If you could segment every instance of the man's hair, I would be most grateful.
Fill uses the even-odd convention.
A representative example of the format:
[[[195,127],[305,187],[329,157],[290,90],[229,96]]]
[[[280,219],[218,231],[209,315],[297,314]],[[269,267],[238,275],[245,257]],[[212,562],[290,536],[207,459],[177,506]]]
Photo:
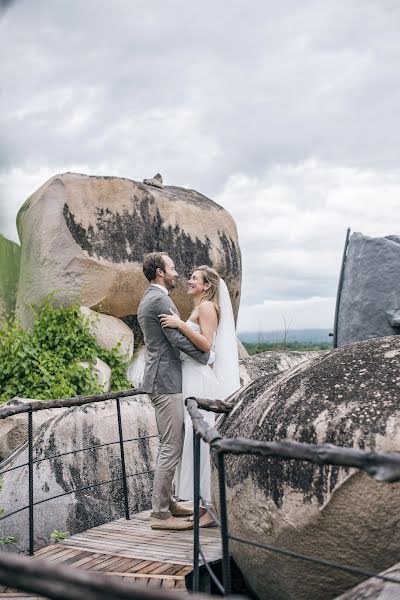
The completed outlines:
[[[148,281],[153,281],[156,277],[156,270],[159,268],[165,271],[165,266],[164,257],[168,255],[164,252],[153,252],[146,255],[143,262],[143,272]]]

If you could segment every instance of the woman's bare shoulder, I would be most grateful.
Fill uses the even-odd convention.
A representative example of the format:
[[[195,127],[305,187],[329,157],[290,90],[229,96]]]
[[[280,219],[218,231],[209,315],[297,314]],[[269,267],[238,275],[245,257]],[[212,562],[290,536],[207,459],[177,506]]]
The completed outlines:
[[[216,311],[215,306],[211,301],[207,300],[202,302],[201,302],[199,306],[198,307],[199,315],[216,315]]]

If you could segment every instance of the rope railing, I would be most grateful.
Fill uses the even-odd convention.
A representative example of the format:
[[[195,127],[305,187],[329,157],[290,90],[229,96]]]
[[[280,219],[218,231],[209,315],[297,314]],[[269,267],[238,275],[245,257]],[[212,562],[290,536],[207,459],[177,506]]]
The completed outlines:
[[[219,485],[219,518],[217,522],[220,528],[223,555],[222,560],[223,581],[216,587],[225,595],[230,593],[231,587],[229,544],[230,540],[262,549],[274,553],[286,555],[292,558],[316,564],[366,578],[372,577],[384,581],[400,584],[400,578],[375,573],[361,567],[345,564],[295,552],[272,544],[265,544],[233,535],[229,533],[226,497],[225,470],[224,459],[227,454],[243,455],[249,454],[266,458],[277,458],[283,460],[298,460],[310,462],[319,465],[331,465],[355,468],[365,471],[368,475],[379,481],[391,483],[400,481],[400,453],[370,452],[327,444],[322,445],[302,443],[288,440],[267,442],[241,438],[224,438],[217,430],[206,423],[199,409],[208,410],[212,407],[213,412],[229,413],[231,407],[223,401],[219,411],[216,401],[200,400],[190,396],[185,402],[193,425],[194,447],[194,492],[195,512],[194,535],[194,562],[193,591],[199,591],[199,555],[203,557],[200,543],[198,518],[199,512],[197,505],[203,500],[200,494],[200,438],[217,452],[217,465]],[[208,564],[207,571],[211,568]]]
[[[33,560],[10,553],[0,553],[0,584],[14,587],[23,592],[38,594],[54,600],[180,600],[182,596],[181,592],[147,588],[135,582],[119,581],[113,577],[66,566],[58,566],[48,560],[38,559]],[[190,596],[194,600],[208,600],[210,596],[195,594]],[[239,596],[235,596],[235,600],[240,600]]]
[[[128,474],[126,470],[125,457],[125,445],[129,442],[135,442],[139,443],[150,438],[159,438],[157,434],[125,439],[123,435],[122,419],[120,399],[142,394],[141,390],[133,389],[99,394],[42,401],[33,401],[4,407],[0,409],[0,419],[4,419],[17,414],[27,414],[28,424],[28,461],[18,465],[0,471],[0,477],[11,471],[28,466],[28,505],[6,512],[0,518],[0,522],[23,511],[28,510],[29,544],[29,554],[33,556],[35,543],[34,534],[34,507],[70,494],[77,493],[104,485],[108,485],[121,482],[122,487],[124,515],[126,519],[130,520],[128,480],[133,477],[140,477],[153,474],[153,470],[144,471]],[[118,440],[104,444],[98,444],[45,457],[35,458],[33,450],[33,414],[41,410],[67,408],[76,407],[93,403],[103,402],[114,399],[116,407],[116,421],[118,432]],[[66,492],[35,501],[33,471],[35,465],[39,465],[45,461],[49,461],[69,455],[87,451],[96,451],[104,446],[119,445],[121,476],[105,481],[100,481],[65,491]]]

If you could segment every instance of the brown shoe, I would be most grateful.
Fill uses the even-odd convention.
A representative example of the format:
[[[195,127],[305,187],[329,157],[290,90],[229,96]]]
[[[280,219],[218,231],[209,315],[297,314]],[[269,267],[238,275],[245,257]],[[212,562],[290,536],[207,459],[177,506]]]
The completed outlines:
[[[194,512],[193,508],[182,506],[182,504],[178,503],[176,503],[176,504],[170,507],[170,511],[173,517],[187,517],[191,516],[195,513]]]
[[[161,519],[153,517],[150,518],[151,529],[170,530],[184,530],[193,529],[193,523],[172,516],[166,519]]]

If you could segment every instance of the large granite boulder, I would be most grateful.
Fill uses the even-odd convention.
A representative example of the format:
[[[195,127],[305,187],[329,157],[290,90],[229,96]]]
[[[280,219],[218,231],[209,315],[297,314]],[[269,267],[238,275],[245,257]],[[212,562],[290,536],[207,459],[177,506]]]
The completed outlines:
[[[26,412],[22,414],[16,414],[5,419],[0,419],[0,461],[8,457],[20,446],[27,441],[28,433],[28,417]],[[34,433],[46,422],[61,414],[66,409],[59,409],[56,411],[47,409],[36,412],[33,422]],[[2,408],[24,404],[28,404],[36,400],[28,398],[23,398],[15,397],[3,405]]]
[[[338,313],[337,338],[337,345],[339,346],[367,339],[400,334],[400,236],[394,235],[378,238],[369,237],[360,233],[354,233],[349,240]]]
[[[120,178],[65,173],[53,177],[34,193],[19,211],[17,223],[22,246],[20,279],[17,303],[17,312],[25,324],[29,324],[30,312],[26,307],[27,303],[39,304],[48,293],[53,293],[56,303],[78,301],[85,306],[116,317],[128,317],[136,314],[141,297],[147,285],[141,266],[144,255],[151,251],[162,250],[168,252],[175,262],[180,277],[173,298],[185,319],[190,313],[191,305],[186,293],[186,280],[195,266],[204,263],[214,266],[226,280],[232,300],[235,316],[239,308],[241,279],[241,259],[235,223],[229,213],[211,200],[195,191],[172,186],[161,187]]]
[[[76,488],[87,488],[80,492],[75,492],[37,505],[34,512],[35,522],[35,542],[38,547],[49,543],[51,533],[54,529],[75,533],[108,521],[114,520],[124,515],[123,505],[122,482],[117,480],[121,475],[121,466],[116,407],[115,401],[107,401],[66,409],[61,415],[58,409],[54,409],[55,417],[42,426],[34,437],[34,457],[40,460],[46,457],[56,457],[34,464],[34,501],[39,502],[47,498],[67,493]],[[121,400],[121,409],[124,439],[134,439],[125,443],[125,455],[129,489],[129,506],[132,513],[150,508],[153,474],[158,448],[158,438],[153,406],[147,396],[143,395]],[[0,505],[7,513],[28,505],[28,469],[24,466],[3,475],[3,488],[0,494]],[[0,522],[0,535],[8,534],[16,536],[18,541],[16,551],[26,551],[28,547],[28,511],[24,510]],[[2,463],[2,472],[27,462],[27,448],[25,443]],[[60,454],[86,448],[106,444],[101,448],[60,456]],[[99,482],[106,482],[98,487],[90,487]]]
[[[351,469],[245,456],[229,456],[226,461],[227,492],[230,530],[233,534],[307,554],[363,567],[376,572],[387,568],[397,560],[400,552],[400,537],[394,534],[400,522],[399,484],[386,484],[377,482],[361,472]],[[219,421],[218,428],[224,436],[268,440],[287,439],[311,443],[329,443],[356,448],[386,451],[400,451],[400,376],[399,371],[400,337],[394,336],[354,344],[327,352],[311,361],[305,361],[272,379],[268,374],[255,380],[235,395],[233,411]],[[329,600],[355,584],[354,578],[347,574],[232,542],[232,554],[258,596],[284,600]]]
[[[19,275],[21,249],[19,245],[7,239],[0,233],[0,326],[2,318],[10,314],[15,309],[16,297]]]

